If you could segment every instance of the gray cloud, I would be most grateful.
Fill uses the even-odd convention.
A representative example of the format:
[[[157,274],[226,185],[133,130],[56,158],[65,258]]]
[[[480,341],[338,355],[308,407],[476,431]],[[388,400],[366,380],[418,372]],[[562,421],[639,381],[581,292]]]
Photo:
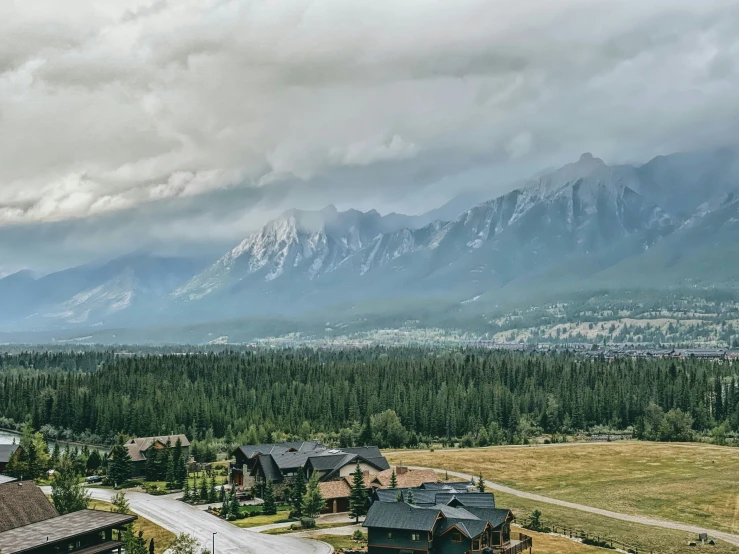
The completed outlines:
[[[341,204],[417,211],[471,183],[472,175],[496,193],[508,178],[567,161],[586,149],[612,161],[646,159],[659,153],[732,140],[739,118],[739,34],[739,4],[734,0],[561,0],[424,2],[420,0],[364,2],[341,0],[264,2],[257,0],[100,0],[38,0],[0,3],[0,226],[56,226],[68,235],[104,220],[98,242],[114,237],[122,248],[141,242],[190,240],[197,226],[203,242],[232,239],[284,207]],[[87,236],[80,258],[103,249]],[[217,199],[232,198],[226,210]]]

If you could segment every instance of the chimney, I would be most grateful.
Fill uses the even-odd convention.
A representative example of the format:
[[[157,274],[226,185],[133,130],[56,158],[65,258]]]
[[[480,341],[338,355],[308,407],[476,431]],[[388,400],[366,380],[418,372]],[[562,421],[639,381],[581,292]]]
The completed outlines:
[[[408,468],[404,466],[396,466],[395,472],[397,476],[406,474],[408,470]]]

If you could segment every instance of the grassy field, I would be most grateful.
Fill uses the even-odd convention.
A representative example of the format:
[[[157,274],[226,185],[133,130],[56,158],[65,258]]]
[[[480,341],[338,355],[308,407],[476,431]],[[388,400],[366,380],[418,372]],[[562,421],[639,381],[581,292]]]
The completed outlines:
[[[265,534],[280,535],[295,533],[305,531],[304,529],[300,528],[300,523],[296,522],[296,529],[290,529],[290,527],[283,527],[264,531]],[[318,530],[331,529],[350,526],[355,524],[352,522],[343,522],[339,523],[318,523],[315,528]]]
[[[668,444],[629,442],[604,445],[586,445],[528,448],[500,448],[429,452],[408,452],[387,455],[391,462],[442,468],[478,475],[520,489],[552,497],[625,513],[655,517],[699,525],[735,533],[739,531],[739,450],[696,444]],[[695,538],[690,534],[627,523],[547,504],[541,504],[496,492],[498,505],[513,508],[519,518],[538,508],[543,512],[543,519],[584,529],[593,534],[607,535],[627,543],[634,543],[651,548],[656,552],[684,552],[688,541]],[[712,552],[739,552],[738,548],[720,543]]]
[[[156,554],[162,554],[169,546],[176,536],[174,534],[139,516],[134,525],[135,532],[142,530],[147,541],[147,549],[148,547],[148,541],[154,537],[155,550]],[[91,500],[89,506],[90,509],[106,511],[110,511],[113,506],[108,502],[97,500]]]

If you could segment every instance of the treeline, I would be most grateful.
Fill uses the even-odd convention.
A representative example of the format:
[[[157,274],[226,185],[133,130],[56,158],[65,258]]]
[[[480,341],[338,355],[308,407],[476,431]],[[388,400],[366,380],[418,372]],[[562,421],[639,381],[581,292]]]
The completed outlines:
[[[725,437],[739,430],[739,396],[737,367],[700,360],[593,360],[567,355],[534,356],[467,349],[448,351],[414,348],[337,350],[296,349],[235,353],[115,357],[105,353],[84,353],[82,364],[76,354],[47,354],[54,358],[4,355],[0,372],[0,415],[6,421],[27,422],[44,433],[96,437],[111,445],[119,433],[135,436],[182,433],[195,440],[221,440],[228,444],[315,437],[344,444],[371,443],[394,447],[457,438],[476,443],[524,442],[536,432],[571,433],[603,425],[613,429],[633,428],[645,438],[670,438],[669,427],[680,421],[679,435],[682,439],[686,421],[690,431],[702,433],[720,427]]]

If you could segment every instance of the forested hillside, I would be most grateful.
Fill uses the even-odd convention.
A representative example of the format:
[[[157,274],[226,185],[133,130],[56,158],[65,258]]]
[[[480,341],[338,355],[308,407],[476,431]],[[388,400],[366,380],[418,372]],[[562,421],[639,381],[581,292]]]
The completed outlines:
[[[408,348],[335,351],[301,349],[212,354],[117,356],[104,352],[11,354],[0,355],[0,427],[28,422],[51,437],[77,438],[110,443],[119,432],[140,436],[168,433],[185,433],[197,440],[223,439],[225,444],[315,437],[344,444],[369,442],[395,447],[457,438],[468,444],[523,442],[538,432],[570,433],[603,425],[622,430],[632,425],[639,436],[666,440],[690,438],[690,431],[705,432],[718,427],[723,434],[739,430],[738,368],[700,360],[593,360],[567,355],[527,355],[476,350],[443,351]]]

